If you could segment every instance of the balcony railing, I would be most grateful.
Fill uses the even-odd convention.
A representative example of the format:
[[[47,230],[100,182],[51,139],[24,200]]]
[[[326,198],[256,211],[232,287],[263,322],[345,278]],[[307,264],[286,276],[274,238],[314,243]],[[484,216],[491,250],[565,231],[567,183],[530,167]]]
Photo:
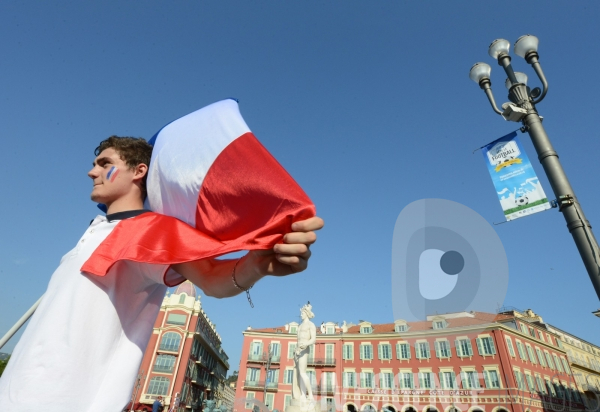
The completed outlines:
[[[263,381],[256,381],[246,380],[243,385],[244,389],[264,389],[265,387],[265,382]],[[277,391],[278,389],[278,383],[276,382],[268,382],[267,381],[266,386],[267,391]]]
[[[159,365],[154,365],[153,370],[154,372],[171,373],[173,372],[173,366]]]
[[[309,358],[307,362],[309,366],[335,366],[336,364],[336,359],[334,358]]]
[[[249,354],[248,357],[248,362],[259,363],[266,363],[268,359],[267,355],[263,354]],[[271,357],[271,363],[280,363],[280,355],[276,355]]]
[[[332,395],[335,393],[335,389],[336,389],[335,385],[331,384],[331,385],[318,385],[314,391],[316,394],[323,395]]]

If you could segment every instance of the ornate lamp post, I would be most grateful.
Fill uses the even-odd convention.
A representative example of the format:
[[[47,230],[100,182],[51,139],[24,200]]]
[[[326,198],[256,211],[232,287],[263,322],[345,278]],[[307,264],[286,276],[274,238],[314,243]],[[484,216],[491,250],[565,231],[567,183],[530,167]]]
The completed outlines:
[[[559,209],[563,214],[596,292],[600,299],[600,250],[589,223],[560,163],[559,159],[542,125],[542,120],[535,107],[544,99],[548,90],[548,84],[538,60],[538,38],[531,35],[520,36],[514,46],[515,53],[532,66],[542,84],[542,89],[537,87],[532,90],[527,86],[527,76],[523,73],[513,71],[509,53],[510,43],[504,39],[497,39],[490,45],[489,54],[504,70],[507,76],[505,84],[509,92],[508,97],[510,101],[501,105],[502,111],[497,106],[492,92],[490,78],[491,68],[487,63],[477,63],[471,68],[469,76],[485,92],[493,110],[506,120],[523,123],[522,131],[529,134],[556,198]]]

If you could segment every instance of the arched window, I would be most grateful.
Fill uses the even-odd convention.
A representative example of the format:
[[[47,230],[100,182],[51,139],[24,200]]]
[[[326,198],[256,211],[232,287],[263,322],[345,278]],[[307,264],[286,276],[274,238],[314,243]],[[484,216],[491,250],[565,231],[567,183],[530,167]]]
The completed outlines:
[[[169,355],[158,355],[156,359],[155,364],[153,370],[157,372],[169,373],[173,371],[173,367],[175,362],[175,356]]]
[[[166,395],[168,390],[169,384],[169,379],[165,377],[153,377],[150,381],[147,393],[151,395]]]
[[[179,304],[184,304],[185,302],[185,300],[187,296],[184,292],[184,294],[181,294],[179,300]]]
[[[180,343],[181,337],[179,334],[173,332],[169,332],[162,337],[159,349],[162,350],[173,351],[177,351]]]

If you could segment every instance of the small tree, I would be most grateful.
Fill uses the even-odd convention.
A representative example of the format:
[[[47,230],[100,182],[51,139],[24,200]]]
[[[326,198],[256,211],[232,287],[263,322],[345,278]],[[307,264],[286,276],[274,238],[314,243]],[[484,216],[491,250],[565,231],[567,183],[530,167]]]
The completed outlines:
[[[1,377],[7,364],[10,358],[10,356],[9,355],[6,359],[0,360],[0,375]]]

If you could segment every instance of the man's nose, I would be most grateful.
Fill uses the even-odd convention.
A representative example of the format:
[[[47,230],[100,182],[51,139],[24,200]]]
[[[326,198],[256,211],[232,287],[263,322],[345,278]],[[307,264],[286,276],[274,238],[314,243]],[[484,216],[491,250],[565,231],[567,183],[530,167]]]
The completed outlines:
[[[99,176],[99,174],[96,167],[94,167],[88,172],[87,176],[93,179]]]

